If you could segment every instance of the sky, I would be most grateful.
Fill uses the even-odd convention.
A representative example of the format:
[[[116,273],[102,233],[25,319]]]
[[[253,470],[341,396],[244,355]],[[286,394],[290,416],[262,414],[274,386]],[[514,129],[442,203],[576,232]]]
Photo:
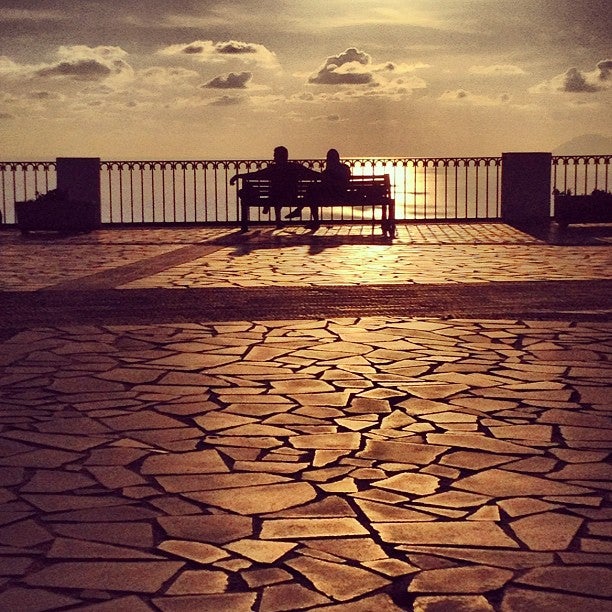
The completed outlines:
[[[612,19],[608,0],[15,0],[0,0],[0,161],[50,160],[63,156],[93,156],[108,160],[269,159],[275,146],[286,145],[293,159],[323,158],[328,148],[337,148],[343,157],[418,157],[496,156],[507,151],[562,151],[566,153],[612,153]]]

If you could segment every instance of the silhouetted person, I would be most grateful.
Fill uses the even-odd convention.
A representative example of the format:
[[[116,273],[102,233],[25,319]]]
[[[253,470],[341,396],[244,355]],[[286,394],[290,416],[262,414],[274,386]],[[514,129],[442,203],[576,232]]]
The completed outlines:
[[[301,216],[302,210],[306,204],[310,207],[312,220],[305,225],[316,230],[319,226],[319,206],[324,203],[329,203],[340,202],[345,198],[347,189],[350,183],[351,171],[349,166],[341,162],[339,152],[335,149],[331,149],[327,152],[325,169],[319,174],[320,182],[312,185],[306,195],[304,206],[300,206],[295,209],[286,215],[286,218],[296,218]]]
[[[274,149],[274,162],[265,168],[247,173],[237,174],[230,179],[230,184],[234,184],[239,177],[246,177],[270,179],[269,206],[264,206],[262,210],[264,214],[268,213],[271,205],[275,211],[275,219],[277,227],[281,227],[281,209],[283,205],[295,206],[298,195],[298,180],[303,179],[319,179],[321,174],[310,169],[296,162],[289,162],[287,147],[279,146]],[[255,204],[259,201],[260,195],[255,187],[247,186],[239,190],[238,194],[243,205],[243,219],[245,219],[244,210],[248,210],[248,206]]]

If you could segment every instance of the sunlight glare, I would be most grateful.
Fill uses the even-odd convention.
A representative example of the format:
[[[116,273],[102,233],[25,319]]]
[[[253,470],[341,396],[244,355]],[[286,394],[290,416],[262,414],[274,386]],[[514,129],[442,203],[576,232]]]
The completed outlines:
[[[384,0],[373,6],[371,0],[345,0],[341,2],[336,2],[332,7],[327,0],[316,0],[308,3],[308,15],[311,25],[317,24],[318,28],[325,27],[334,28],[341,27],[370,26],[375,25],[412,26],[428,28],[444,28],[443,22],[435,18],[431,10],[423,0]]]

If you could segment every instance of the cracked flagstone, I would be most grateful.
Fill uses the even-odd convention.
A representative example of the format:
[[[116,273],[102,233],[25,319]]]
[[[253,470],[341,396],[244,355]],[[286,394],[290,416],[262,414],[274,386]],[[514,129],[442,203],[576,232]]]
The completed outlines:
[[[16,333],[6,340],[0,388],[0,571],[3,588],[0,604],[5,609],[122,609],[269,611],[311,609],[351,611],[465,609],[482,610],[561,609],[600,610],[609,597],[609,565],[612,558],[609,453],[612,446],[610,400],[601,390],[609,383],[611,326],[602,322],[516,321],[345,317],[336,319],[57,327]]]

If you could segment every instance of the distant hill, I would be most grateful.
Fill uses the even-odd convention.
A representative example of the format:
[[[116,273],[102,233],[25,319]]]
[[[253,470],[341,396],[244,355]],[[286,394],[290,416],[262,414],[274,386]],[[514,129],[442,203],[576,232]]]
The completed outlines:
[[[596,134],[585,134],[576,137],[560,145],[552,151],[553,155],[605,155],[612,154],[612,137],[608,137]]]

